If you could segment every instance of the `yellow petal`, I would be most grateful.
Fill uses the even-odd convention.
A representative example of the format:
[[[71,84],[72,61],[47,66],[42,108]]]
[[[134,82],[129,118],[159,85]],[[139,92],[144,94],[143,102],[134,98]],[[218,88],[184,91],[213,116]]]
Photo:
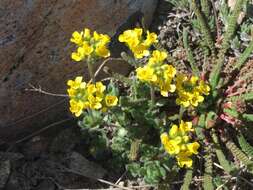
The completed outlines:
[[[84,38],[90,39],[89,38],[91,37],[90,30],[91,29],[85,28],[84,31],[84,36],[83,34]]]
[[[100,57],[101,57],[105,58],[110,56],[110,52],[105,45],[100,45],[96,47],[96,54]]]
[[[195,143],[191,143],[187,144],[187,147],[190,152],[194,154],[198,154],[198,151],[197,151],[200,146],[201,145],[197,142],[193,142]]]
[[[115,96],[110,95],[106,95],[105,99],[106,105],[107,106],[109,107],[116,106],[118,102],[118,98]]]
[[[172,125],[172,126],[169,132],[169,136],[172,138],[173,138],[178,135],[179,130],[178,132],[178,126],[176,125]]]
[[[167,133],[162,133],[160,136],[160,137],[162,144],[164,144],[168,143],[169,139],[169,138]]]
[[[192,163],[193,163],[192,159],[189,157],[178,157],[177,155],[176,159],[177,158],[178,165],[181,167],[187,166],[185,167],[189,168],[192,167]]]
[[[168,143],[164,144],[164,147],[167,152],[172,155],[174,154],[178,154],[180,151],[180,146],[177,144],[178,143],[172,140],[169,140]]]

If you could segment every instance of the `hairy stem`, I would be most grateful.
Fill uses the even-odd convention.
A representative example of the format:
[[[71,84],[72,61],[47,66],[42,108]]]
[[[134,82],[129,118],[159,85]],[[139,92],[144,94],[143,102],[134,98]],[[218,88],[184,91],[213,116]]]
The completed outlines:
[[[151,102],[151,106],[154,107],[155,103],[155,90],[153,85],[151,85],[150,88],[150,94]]]
[[[93,84],[94,82],[95,84],[95,78],[93,68],[93,63],[90,57],[90,55],[87,60],[89,74]]]

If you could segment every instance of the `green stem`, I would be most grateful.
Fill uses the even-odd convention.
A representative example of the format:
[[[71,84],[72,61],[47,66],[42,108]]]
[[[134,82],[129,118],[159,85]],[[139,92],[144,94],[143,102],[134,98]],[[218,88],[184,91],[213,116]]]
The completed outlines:
[[[93,70],[93,63],[90,57],[90,55],[87,60],[89,74],[93,84],[94,82],[95,84],[95,78]]]
[[[155,91],[154,86],[151,85],[150,88],[150,92],[151,102],[151,106],[154,107],[155,103]]]
[[[138,99],[137,94],[137,81],[136,77],[133,78],[132,89],[131,87],[132,91],[132,96],[133,100],[137,100]]]
[[[183,114],[185,110],[185,108],[181,106],[180,105],[179,116],[179,126],[182,119],[183,115]]]

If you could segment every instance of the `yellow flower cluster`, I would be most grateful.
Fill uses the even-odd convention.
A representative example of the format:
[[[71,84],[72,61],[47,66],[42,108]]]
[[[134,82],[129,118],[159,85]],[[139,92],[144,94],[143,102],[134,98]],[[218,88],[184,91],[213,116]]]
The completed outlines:
[[[103,82],[98,82],[94,84],[88,83],[87,85],[86,83],[82,81],[82,77],[78,76],[73,80],[69,80],[66,84],[70,87],[67,91],[70,98],[70,111],[77,117],[79,117],[85,109],[92,109],[105,111],[110,107],[116,106],[118,102],[118,98],[115,96],[107,94],[105,94],[106,87],[101,83]]]
[[[97,57],[103,57],[105,58],[110,56],[110,52],[107,47],[107,45],[110,41],[110,37],[109,36],[104,34],[100,34],[95,31],[94,30],[93,35],[91,35],[91,31],[85,27],[84,31],[78,32],[79,31],[74,31],[70,40],[72,42],[77,45],[77,51],[73,52],[71,56],[73,60],[77,61],[81,61],[85,59],[89,56]]]
[[[198,149],[201,145],[197,142],[188,142],[190,141],[189,132],[194,131],[192,127],[192,123],[191,122],[187,122],[181,121],[179,127],[176,125],[172,125],[171,129],[170,129],[169,133],[162,133],[160,137],[163,145],[167,153],[171,155],[175,155],[176,158],[179,166],[182,167],[186,166],[187,167],[191,167],[193,162],[191,158],[192,154],[198,154]]]
[[[178,99],[177,97],[176,102],[178,105],[182,105],[183,107],[187,107],[192,106],[197,107],[199,103],[200,103],[204,101],[204,96],[202,95],[209,95],[210,88],[208,84],[207,84],[202,80],[195,76],[193,76],[189,78],[186,75],[182,74],[178,74],[176,78],[176,87],[178,95]]]
[[[137,74],[137,78],[141,81],[146,82],[154,86],[159,88],[160,90],[161,95],[166,97],[168,96],[168,92],[173,92],[176,90],[176,86],[173,84],[171,84],[173,78],[176,74],[176,70],[172,65],[164,64],[164,61],[167,57],[167,53],[162,51],[155,50],[150,58],[147,65],[140,67],[136,69]]]
[[[157,35],[154,33],[150,33],[148,30],[147,33],[146,38],[143,37],[143,29],[139,28],[136,28],[132,30],[127,30],[122,33],[118,38],[120,42],[123,42],[127,44],[130,49],[133,53],[135,58],[139,59],[149,55],[149,49],[151,45],[157,42]]]

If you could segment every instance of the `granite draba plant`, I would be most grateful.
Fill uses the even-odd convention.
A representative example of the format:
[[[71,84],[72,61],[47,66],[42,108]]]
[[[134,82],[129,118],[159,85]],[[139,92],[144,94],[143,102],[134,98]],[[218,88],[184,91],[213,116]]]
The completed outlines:
[[[90,153],[95,159],[106,161],[108,167],[115,168],[116,164],[120,170],[124,164],[133,177],[143,177],[147,183],[171,185],[178,175],[178,171],[185,172],[183,183],[181,189],[192,189],[195,175],[203,175],[203,181],[202,185],[204,189],[212,189],[220,185],[224,186],[222,176],[226,174],[231,182],[234,176],[238,181],[246,180],[242,174],[253,172],[253,148],[250,142],[250,126],[253,120],[253,114],[249,112],[247,106],[253,99],[253,88],[247,88],[246,78],[235,77],[244,66],[253,50],[253,41],[251,40],[245,49],[233,64],[231,73],[227,74],[223,72],[228,62],[228,53],[231,43],[238,28],[237,21],[242,9],[246,4],[248,0],[237,0],[235,6],[230,9],[222,39],[218,46],[215,40],[216,28],[209,22],[213,13],[217,14],[217,10],[212,7],[210,2],[206,0],[197,1],[193,0],[188,4],[195,14],[195,19],[199,26],[191,29],[201,32],[200,37],[202,41],[200,45],[208,50],[204,52],[209,56],[208,63],[198,65],[189,42],[189,29],[183,28],[182,38],[188,62],[191,68],[190,73],[183,73],[177,68],[178,62],[167,51],[160,46],[157,35],[141,28],[128,29],[118,36],[118,40],[128,46],[129,52],[122,52],[122,59],[132,65],[134,69],[128,77],[113,72],[103,63],[104,69],[110,76],[110,81],[105,83],[96,80],[94,65],[98,59],[110,57],[110,52],[106,45],[111,41],[109,36],[85,29],[81,32],[74,31],[71,41],[77,46],[77,51],[71,54],[72,59],[78,62],[83,61],[87,63],[91,80],[85,83],[82,76],[78,76],[74,79],[67,82],[70,101],[70,111],[77,117]]]

